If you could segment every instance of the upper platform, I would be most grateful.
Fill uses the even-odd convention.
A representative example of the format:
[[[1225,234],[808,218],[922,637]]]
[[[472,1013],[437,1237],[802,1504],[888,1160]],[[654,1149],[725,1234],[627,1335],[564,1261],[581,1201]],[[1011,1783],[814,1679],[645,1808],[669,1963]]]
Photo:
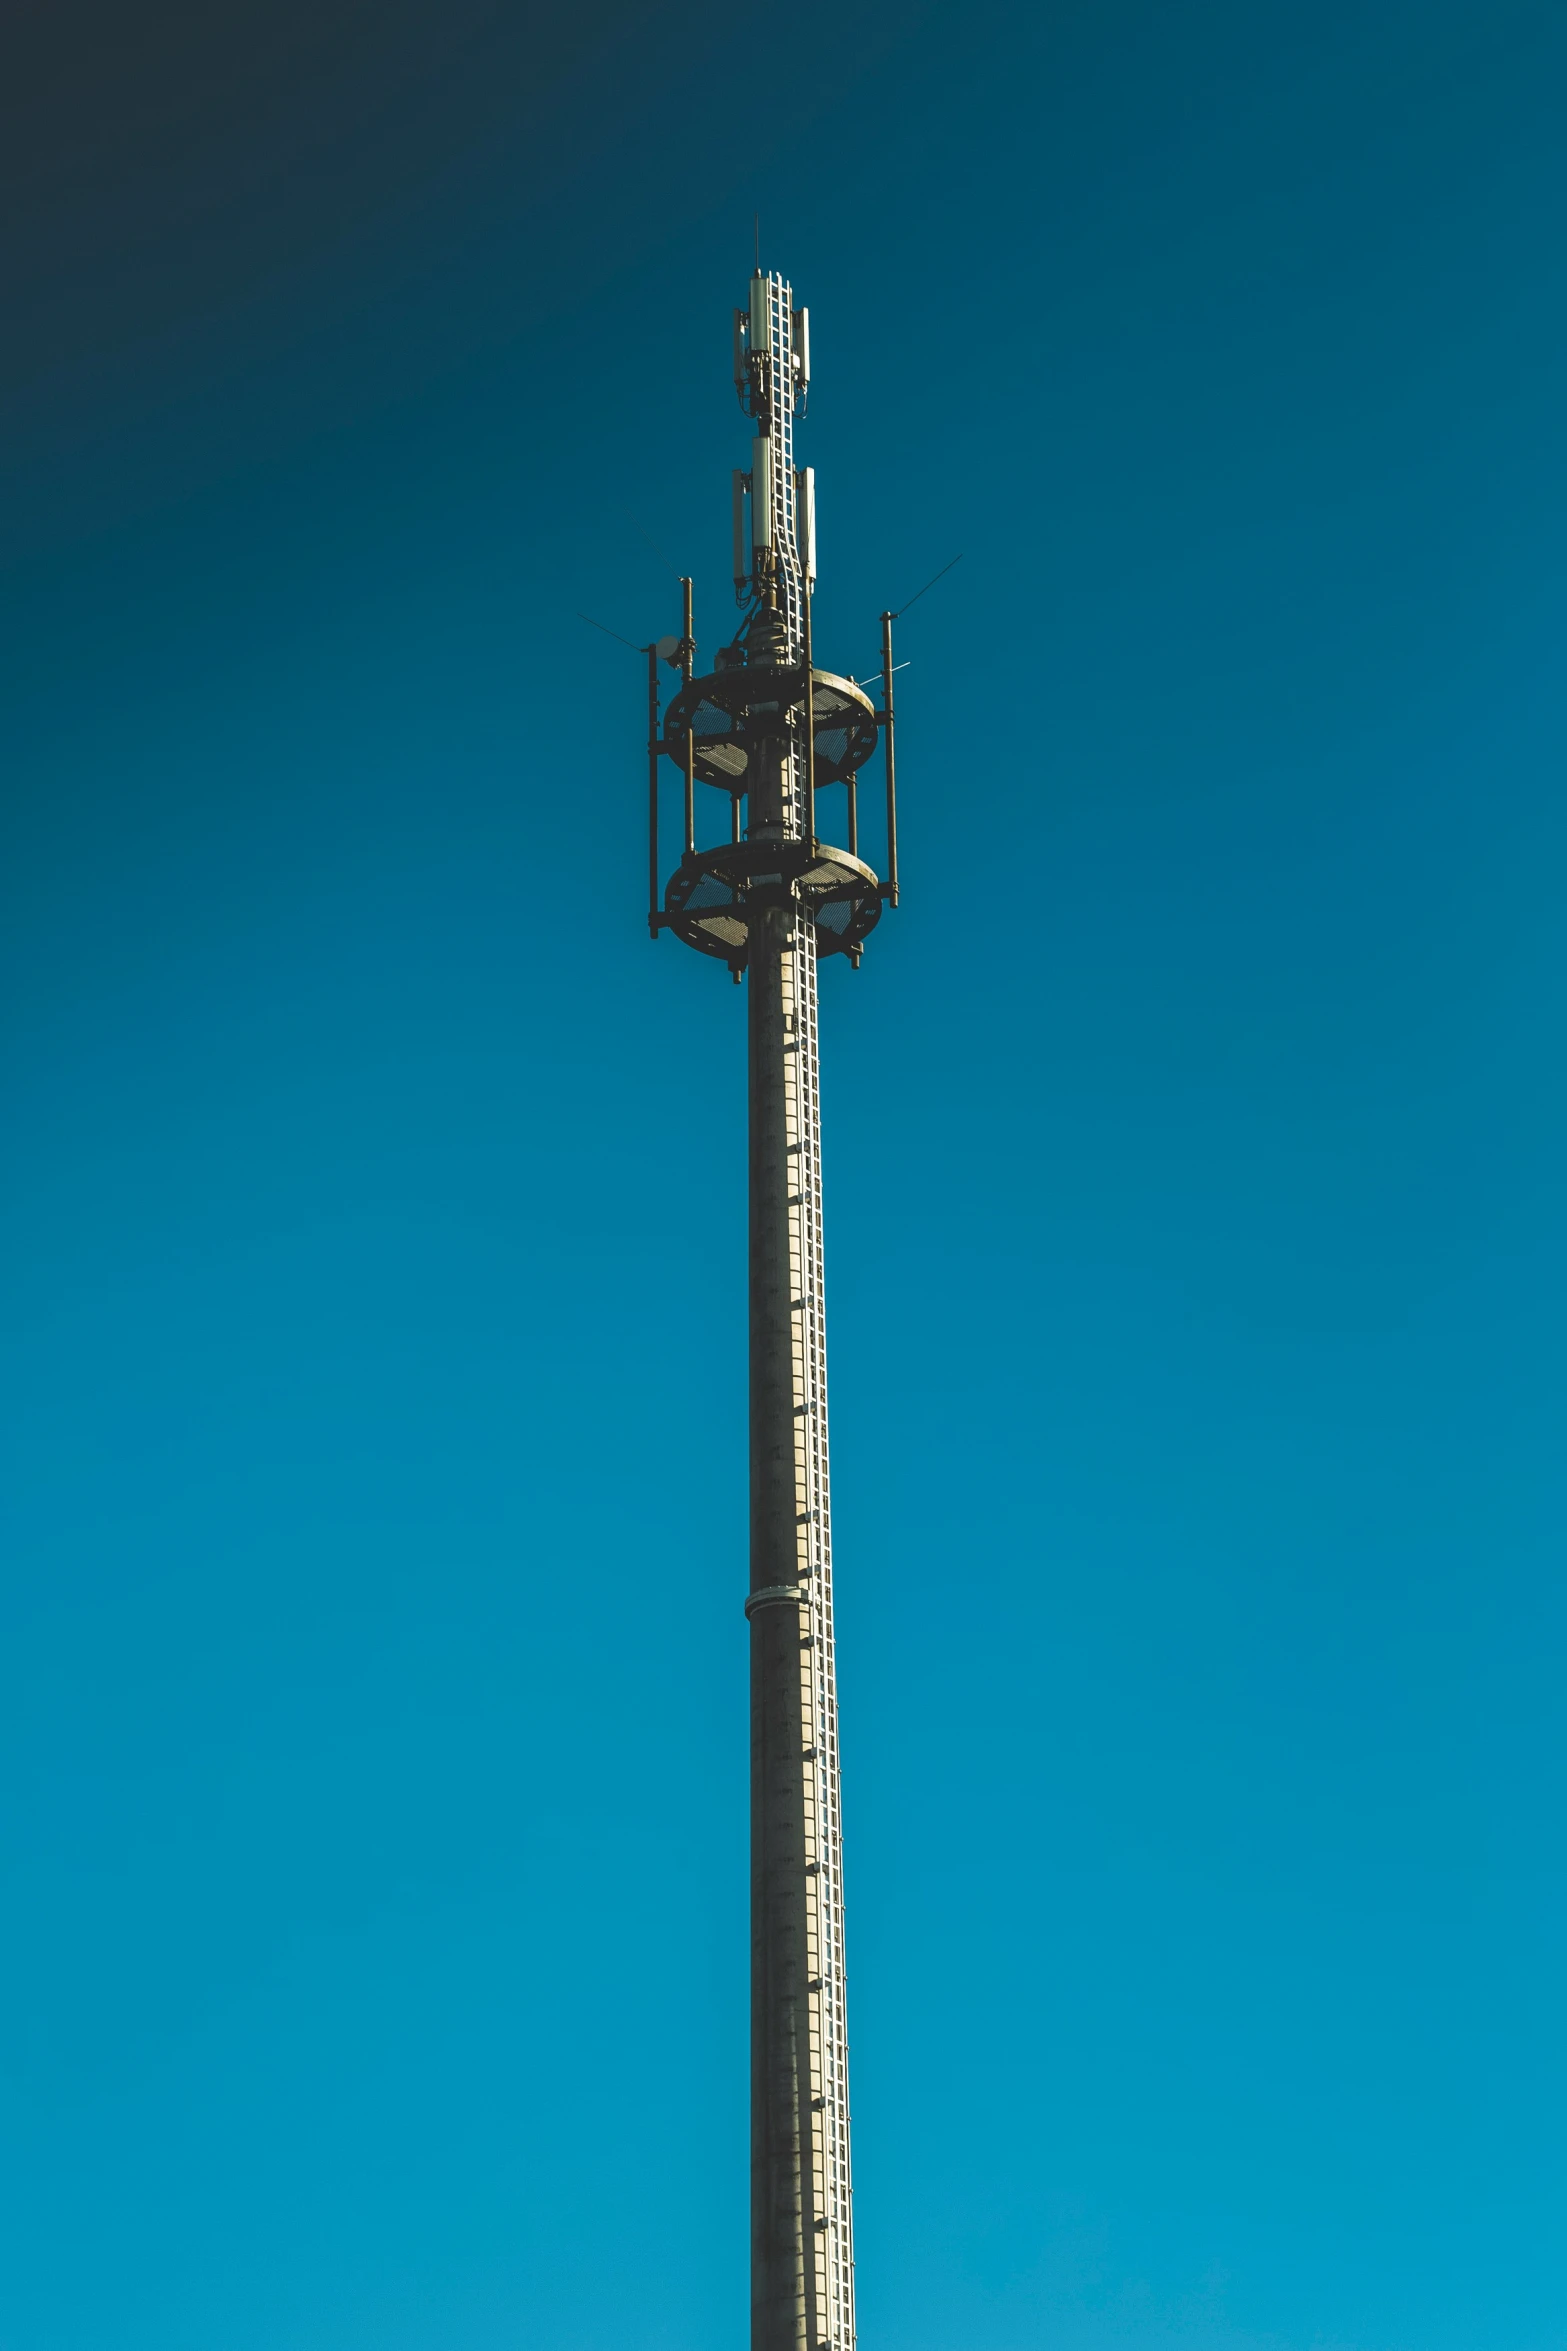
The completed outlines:
[[[804,723],[805,679],[800,667],[739,666],[690,680],[671,701],[664,715],[662,749],[684,773],[689,747],[695,778],[738,796],[746,794],[752,758],[761,742],[787,736]],[[851,679],[813,668],[812,681],[816,781],[819,785],[846,780],[869,758],[877,743],[879,715],[867,694]]]

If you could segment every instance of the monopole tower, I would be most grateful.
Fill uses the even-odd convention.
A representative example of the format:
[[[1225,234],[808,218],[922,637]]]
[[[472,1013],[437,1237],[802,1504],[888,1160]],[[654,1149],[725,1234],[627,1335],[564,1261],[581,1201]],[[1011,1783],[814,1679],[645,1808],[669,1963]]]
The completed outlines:
[[[898,902],[890,613],[883,615],[879,706],[855,679],[814,667],[811,615],[816,568],[814,474],[795,468],[794,431],[810,385],[809,319],[782,277],[757,270],[734,324],[734,378],[752,428],[749,463],[733,473],[734,577],[741,622],[708,674],[697,674],[690,581],[684,582],[683,632],[648,649],[650,924],[725,964],[748,991],[750,1518],[752,2045],[752,2351],[853,2351],[855,2336],[841,1833],[829,1488],[818,1047],[818,960],[842,953],[855,965],[884,905]],[[884,757],[885,880],[861,859],[858,773],[879,746]],[[682,783],[683,851],[666,883],[660,845],[661,783],[669,762]],[[680,672],[679,688],[661,710],[659,662]],[[843,845],[820,837],[830,789]]]

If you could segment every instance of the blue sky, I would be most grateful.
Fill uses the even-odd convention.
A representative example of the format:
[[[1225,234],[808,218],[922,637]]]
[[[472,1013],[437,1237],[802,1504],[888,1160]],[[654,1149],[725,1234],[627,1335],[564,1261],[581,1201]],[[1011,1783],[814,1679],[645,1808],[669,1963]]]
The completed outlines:
[[[901,630],[904,907],[823,990],[829,1279],[862,2339],[904,2351],[1563,2351],[1562,1459],[1567,898],[1562,13],[1542,6],[805,7],[790,17],[346,5],[50,15],[15,33],[5,429],[5,1576],[5,2351],[718,2351],[746,2327],[743,1001],[719,971],[642,924],[641,670],[576,611],[638,642],[678,623],[673,568],[694,570],[703,645],[728,634],[727,470],[744,454],[727,353],[753,236],[812,307],[822,657],[863,671],[880,609],[964,552]]]

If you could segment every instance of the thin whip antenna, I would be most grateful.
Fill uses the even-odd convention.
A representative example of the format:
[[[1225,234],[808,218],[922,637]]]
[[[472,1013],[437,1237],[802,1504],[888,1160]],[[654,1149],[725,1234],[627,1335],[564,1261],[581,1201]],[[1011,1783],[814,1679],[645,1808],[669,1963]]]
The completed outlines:
[[[756,270],[760,273],[760,242],[759,209],[754,215],[755,264]]]
[[[895,619],[901,618],[904,613],[957,564],[963,558],[961,553],[953,558],[900,608],[891,615]]]
[[[624,519],[632,530],[655,555],[663,566],[678,580],[687,576],[679,571],[669,560],[662,550],[632,514],[626,513]]]
[[[641,653],[646,652],[648,648],[634,644],[585,613],[577,611],[575,616],[629,649]]]

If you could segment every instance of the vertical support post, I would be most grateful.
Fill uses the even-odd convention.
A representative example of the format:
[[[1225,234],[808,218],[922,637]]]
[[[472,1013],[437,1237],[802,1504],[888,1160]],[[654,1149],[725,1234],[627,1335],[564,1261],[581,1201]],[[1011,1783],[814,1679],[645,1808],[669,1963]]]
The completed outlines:
[[[649,934],[656,940],[661,927],[658,821],[659,815],[659,764],[657,651],[654,645],[647,647],[648,669],[649,828]]]
[[[684,820],[685,850],[687,855],[693,854],[695,848],[694,825],[694,728],[688,720],[685,751],[684,802]]]
[[[694,659],[693,606],[693,581],[682,577],[682,634],[679,651],[679,658],[683,681],[689,685],[693,673]],[[685,749],[684,842],[686,855],[693,854],[695,846],[694,811],[694,727],[688,718]]]
[[[898,882],[892,633],[893,612],[884,612],[881,617],[884,751],[885,764],[887,841],[887,877],[883,893],[890,905],[898,905]]]
[[[802,580],[801,610],[804,677],[804,788],[801,832],[808,851],[815,854],[815,761],[814,684],[812,638],[812,593],[809,577]]]
[[[746,502],[750,494],[750,473],[736,469],[732,476],[732,520],[734,583],[737,601],[742,600],[753,567],[750,534],[747,528]]]
[[[847,802],[847,847],[850,855],[857,855],[858,850],[857,827],[857,775],[851,770],[846,780]]]

